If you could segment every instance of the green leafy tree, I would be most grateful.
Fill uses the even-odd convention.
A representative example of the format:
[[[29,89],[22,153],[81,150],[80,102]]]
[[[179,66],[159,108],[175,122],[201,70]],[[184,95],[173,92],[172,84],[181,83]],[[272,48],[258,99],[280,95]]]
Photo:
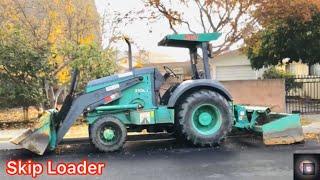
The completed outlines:
[[[246,47],[245,49],[254,69],[259,69],[273,65],[281,64],[283,59],[288,58],[292,61],[301,62],[309,65],[309,66],[320,62],[320,52],[318,48],[320,45],[320,13],[318,9],[313,7],[310,19],[306,19],[302,17],[292,15],[280,21],[271,22],[265,27],[248,38],[246,40]]]
[[[88,64],[84,59],[90,60],[90,65],[100,67],[105,65],[105,69],[112,68],[109,70],[99,70],[89,73],[96,74],[101,72],[100,76],[105,75],[104,71],[113,71],[113,66],[108,65],[113,62],[107,62],[113,55],[112,46],[121,35],[121,29],[120,24],[124,24],[127,20],[130,14],[124,14],[111,11],[100,17],[95,6],[94,0],[40,0],[36,1],[22,0],[0,0],[0,27],[3,31],[8,32],[18,26],[20,27],[21,36],[29,37],[23,42],[34,49],[48,49],[47,59],[49,64],[53,67],[49,78],[45,81],[44,86],[45,97],[49,103],[45,108],[56,108],[59,100],[63,99],[70,81],[70,72],[73,64],[79,65],[79,62],[84,62],[83,67]],[[105,40],[106,44],[104,44],[108,51],[103,50],[98,46],[102,46],[102,36]],[[105,60],[99,62],[95,59],[99,56]],[[108,29],[108,38],[104,37]],[[93,48],[86,48],[85,47],[92,45]],[[114,14],[114,16],[109,16],[109,14]],[[6,37],[10,42],[10,37]],[[95,49],[97,53],[92,53]],[[82,57],[78,57],[80,53]],[[101,52],[102,55],[97,55]]]
[[[116,65],[115,61],[116,57],[116,51],[112,49],[104,49],[100,46],[95,43],[83,44],[67,43],[62,50],[61,48],[62,54],[68,55],[68,57],[73,59],[71,64],[72,68],[76,68],[79,69],[80,77],[78,85],[78,89],[83,89],[88,81],[95,79],[113,74],[116,70]]]
[[[26,113],[29,106],[39,105],[39,104],[43,103],[44,97],[42,88],[44,80],[48,78],[48,74],[51,70],[48,64],[47,59],[48,50],[44,48],[34,48],[27,43],[28,41],[27,37],[23,36],[20,30],[16,29],[10,32],[6,32],[0,31],[0,85],[0,107],[23,107]],[[27,118],[27,114],[25,114],[25,118]]]

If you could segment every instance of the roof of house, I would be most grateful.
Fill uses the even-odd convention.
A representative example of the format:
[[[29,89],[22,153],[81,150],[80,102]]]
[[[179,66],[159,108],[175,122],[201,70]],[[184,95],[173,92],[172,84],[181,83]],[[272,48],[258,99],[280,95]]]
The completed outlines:
[[[243,53],[240,49],[237,49],[233,50],[227,51],[215,57],[217,58],[220,57],[218,58],[224,57],[238,55],[242,55]]]

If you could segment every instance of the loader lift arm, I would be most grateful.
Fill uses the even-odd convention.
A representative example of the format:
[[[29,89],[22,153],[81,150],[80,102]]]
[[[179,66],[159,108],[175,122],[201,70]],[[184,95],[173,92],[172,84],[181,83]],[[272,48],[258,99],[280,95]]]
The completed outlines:
[[[84,111],[88,111],[92,110],[101,105],[110,103],[111,102],[119,98],[120,98],[121,91],[122,91],[138,83],[142,80],[140,77],[136,77],[122,82],[121,83],[110,86],[111,88],[106,87],[99,90],[93,92],[80,95],[77,97],[75,97],[70,108],[69,109],[68,113],[66,115],[65,119],[61,119],[61,123],[58,128],[57,131],[57,144],[61,142],[64,136],[76,120]],[[112,101],[110,101],[106,102],[105,97],[107,97],[112,95],[114,94],[119,94],[116,99],[112,99]]]
[[[40,124],[39,128],[29,129],[17,137],[10,140],[13,144],[18,145],[33,152],[37,154],[42,155],[48,147],[48,144],[50,150],[55,149],[58,144],[62,141],[65,135],[76,120],[82,113],[90,111],[101,105],[105,105],[118,99],[121,97],[121,92],[126,89],[138,83],[144,79],[140,76],[125,80],[116,84],[105,87],[89,93],[83,93],[78,95],[74,93],[76,87],[77,75],[77,71],[74,71],[73,75],[72,82],[69,93],[64,102],[60,112],[53,110],[46,111],[46,112],[40,119]],[[114,98],[105,98],[111,96]]]

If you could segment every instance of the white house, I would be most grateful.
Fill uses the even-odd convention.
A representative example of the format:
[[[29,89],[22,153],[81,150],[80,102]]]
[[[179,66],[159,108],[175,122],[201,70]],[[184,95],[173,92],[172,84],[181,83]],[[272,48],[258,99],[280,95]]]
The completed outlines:
[[[225,53],[213,58],[211,61],[212,75],[213,79],[222,81],[237,80],[249,80],[258,79],[262,78],[263,72],[267,69],[265,68],[258,70],[254,70],[251,68],[250,61],[244,53],[239,50],[232,50],[234,51],[229,51]],[[312,75],[315,76],[320,76],[320,65],[318,64],[311,66],[310,70],[310,74],[308,65],[298,62],[292,62],[292,63],[281,65],[276,66],[276,68],[290,73],[295,75],[304,76]]]
[[[211,61],[212,75],[213,79],[220,80],[218,81],[240,80],[246,80],[257,79],[261,78],[264,71],[263,69],[258,71],[252,69],[251,66],[250,61],[245,54],[244,54],[239,50],[232,50],[234,51],[229,51],[225,53],[213,58]]]
[[[263,72],[267,69],[253,70],[251,67],[250,61],[246,55],[240,50],[232,50],[234,51],[229,51],[213,58],[210,61],[211,72],[212,78],[220,81],[241,80],[249,80],[262,79]],[[164,74],[163,66],[165,65],[169,67],[176,72],[176,73],[180,78],[180,80],[189,79],[191,78],[190,60],[177,60],[165,54],[158,53],[154,52],[148,52],[143,66],[148,67],[157,67]],[[276,66],[278,67],[276,68],[297,75],[309,75],[309,70],[307,65],[300,63],[293,62],[289,64]],[[320,75],[320,65],[314,65],[311,69],[311,75]],[[120,64],[121,69],[127,69],[128,65],[127,58],[123,58]],[[137,53],[133,58],[134,60],[133,65],[135,66],[138,64],[135,60],[139,57]],[[202,61],[199,60],[197,65],[199,69],[203,69]]]

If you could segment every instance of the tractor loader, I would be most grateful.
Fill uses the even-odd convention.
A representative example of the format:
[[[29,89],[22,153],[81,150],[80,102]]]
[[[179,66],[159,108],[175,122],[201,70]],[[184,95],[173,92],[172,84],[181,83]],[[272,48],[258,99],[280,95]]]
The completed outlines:
[[[126,39],[129,49],[129,72],[113,75],[90,81],[82,93],[75,93],[78,75],[78,70],[73,70],[70,89],[60,110],[47,110],[40,119],[41,123],[36,127],[28,130],[21,135],[9,141],[42,156],[46,150],[54,150],[62,141],[65,135],[78,117],[82,115],[85,119],[89,126],[89,137],[94,146],[101,151],[108,152],[116,151],[123,147],[127,137],[127,132],[141,132],[144,128],[153,133],[166,132],[183,138],[198,146],[210,146],[221,143],[230,131],[235,128],[262,133],[265,144],[288,144],[304,141],[299,114],[280,114],[272,113],[268,107],[256,107],[234,104],[232,97],[220,82],[211,79],[209,64],[212,49],[209,42],[219,39],[220,33],[208,33],[204,34],[179,34],[167,35],[157,45],[184,48],[189,49],[190,57],[190,65],[192,72],[192,78],[172,86],[161,96],[159,92],[162,85],[171,77],[177,77],[176,73],[169,67],[164,67],[165,72],[164,76],[154,67],[136,69],[132,67],[132,55],[130,42]],[[197,65],[201,59],[203,64],[203,72],[199,71]],[[202,58],[197,54],[199,49],[201,50]]]

